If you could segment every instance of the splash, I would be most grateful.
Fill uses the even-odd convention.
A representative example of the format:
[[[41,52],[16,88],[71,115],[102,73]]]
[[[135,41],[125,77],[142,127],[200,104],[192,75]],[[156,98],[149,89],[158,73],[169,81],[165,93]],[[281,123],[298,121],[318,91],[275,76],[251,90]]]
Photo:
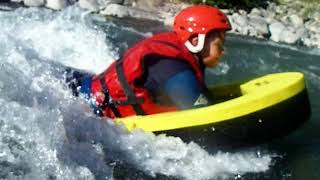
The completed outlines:
[[[113,61],[116,55],[114,52],[110,43],[106,41],[105,33],[100,30],[86,18],[85,13],[78,8],[68,8],[60,13],[45,9],[30,8],[26,9],[20,8],[13,13],[7,12],[0,12],[1,22],[0,20],[1,29],[0,31],[2,35],[1,47],[7,47],[5,52],[2,52],[3,56],[13,60],[18,59],[15,56],[21,55],[29,59],[35,58],[43,60],[51,61],[60,63],[64,65],[96,72],[100,72],[105,67]],[[18,53],[12,52],[13,51],[18,51]],[[8,43],[11,45],[6,45]]]
[[[271,155],[269,154],[262,155],[259,150],[235,153],[218,152],[212,155],[193,142],[186,144],[180,138],[174,137],[168,137],[163,134],[158,136],[151,134],[147,134],[137,130],[133,134],[122,137],[121,142],[125,144],[123,146],[130,156],[131,160],[143,169],[152,175],[158,174],[158,173],[185,179],[205,179],[218,178],[227,179],[235,175],[241,175],[250,172],[262,172],[267,171],[271,163]]]

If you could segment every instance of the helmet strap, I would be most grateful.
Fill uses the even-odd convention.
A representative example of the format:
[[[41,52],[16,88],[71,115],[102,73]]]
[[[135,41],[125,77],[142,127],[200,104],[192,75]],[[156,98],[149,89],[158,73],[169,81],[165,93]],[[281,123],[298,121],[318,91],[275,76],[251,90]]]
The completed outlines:
[[[187,47],[190,52],[195,53],[199,53],[203,49],[205,41],[205,34],[198,34],[198,42],[196,46],[192,45],[192,44],[189,40],[185,42],[185,46]]]

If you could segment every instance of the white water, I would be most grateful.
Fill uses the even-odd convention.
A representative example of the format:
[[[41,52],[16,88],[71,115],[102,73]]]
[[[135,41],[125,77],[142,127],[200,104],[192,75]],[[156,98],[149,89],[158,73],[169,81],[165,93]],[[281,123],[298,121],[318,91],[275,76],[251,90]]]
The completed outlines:
[[[65,179],[99,179],[104,177],[112,179],[113,165],[109,162],[124,161],[152,176],[159,173],[186,179],[232,178],[240,176],[248,172],[265,172],[271,164],[272,155],[267,153],[262,154],[257,150],[248,150],[247,152],[210,154],[194,143],[185,144],[178,138],[152,135],[138,130],[130,134],[126,132],[124,128],[109,121],[105,121],[92,115],[83,99],[72,97],[62,79],[63,66],[69,66],[95,72],[100,72],[114,59],[118,56],[116,49],[106,38],[106,33],[90,21],[90,17],[76,7],[71,7],[59,12],[55,12],[47,9],[30,8],[26,9],[18,9],[12,12],[0,12],[0,175],[0,179],[46,179],[50,178]],[[229,65],[225,64],[222,69],[228,70]]]

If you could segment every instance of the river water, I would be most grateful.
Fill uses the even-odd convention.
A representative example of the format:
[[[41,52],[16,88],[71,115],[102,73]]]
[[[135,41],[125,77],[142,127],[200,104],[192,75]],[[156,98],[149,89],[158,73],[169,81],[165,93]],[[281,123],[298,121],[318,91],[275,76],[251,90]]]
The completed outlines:
[[[305,73],[313,113],[311,119],[301,128],[288,136],[260,146],[227,152],[209,152],[194,143],[184,143],[178,138],[161,135],[157,136],[137,130],[128,134],[123,127],[112,122],[103,120],[92,115],[83,98],[74,98],[63,81],[63,68],[69,66],[97,73],[101,71],[131,45],[141,39],[164,29],[159,23],[128,20],[106,19],[95,15],[91,15],[74,6],[61,11],[56,11],[40,8],[19,8],[12,11],[0,11],[0,179],[145,179],[302,179],[320,179],[320,173],[320,145],[319,124],[320,112],[319,94],[320,86],[320,50],[272,43],[272,42],[230,35],[226,43],[226,55],[217,68],[207,71],[207,82],[211,84],[258,76],[273,72],[298,71]]]

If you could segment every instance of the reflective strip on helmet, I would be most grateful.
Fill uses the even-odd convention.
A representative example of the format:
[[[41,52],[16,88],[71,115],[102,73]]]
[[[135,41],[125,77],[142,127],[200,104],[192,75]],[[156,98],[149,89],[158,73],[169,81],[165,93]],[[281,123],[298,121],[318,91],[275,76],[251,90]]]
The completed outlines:
[[[198,53],[203,49],[205,41],[205,34],[198,34],[198,42],[196,46],[192,45],[192,44],[189,40],[185,42],[185,46],[187,47],[190,52],[194,53]]]

